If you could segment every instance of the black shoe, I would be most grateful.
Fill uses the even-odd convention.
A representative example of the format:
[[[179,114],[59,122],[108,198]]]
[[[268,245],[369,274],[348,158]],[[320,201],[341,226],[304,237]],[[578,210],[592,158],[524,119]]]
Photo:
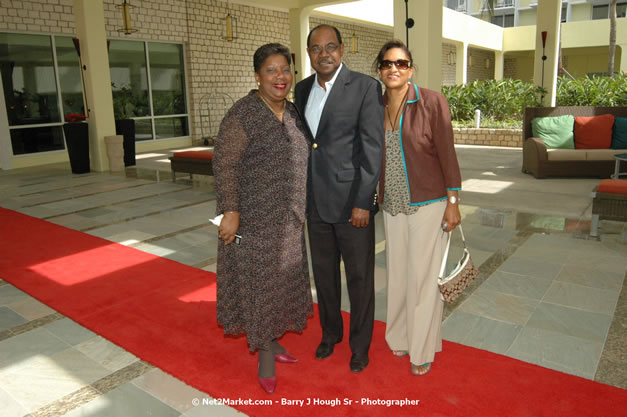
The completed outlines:
[[[350,368],[352,372],[357,373],[361,372],[362,371],[367,367],[369,363],[369,359],[368,356],[358,356],[354,355],[351,357],[350,364]]]
[[[322,342],[317,348],[315,355],[316,359],[324,359],[332,355],[334,350],[334,344],[330,344],[325,342]]]

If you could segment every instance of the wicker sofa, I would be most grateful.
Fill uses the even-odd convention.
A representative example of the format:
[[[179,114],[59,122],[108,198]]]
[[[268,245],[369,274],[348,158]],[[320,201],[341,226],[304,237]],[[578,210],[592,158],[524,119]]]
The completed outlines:
[[[578,116],[595,116],[605,114],[610,114],[620,117],[627,117],[627,107],[596,107],[592,106],[576,107],[563,107],[526,107],[523,125],[523,157],[522,172],[531,174],[537,178],[544,178],[552,176],[560,176],[581,177],[590,176],[604,178],[609,178],[614,171],[615,165],[614,155],[627,152],[627,150],[615,149],[548,149],[540,138],[533,138],[531,122],[535,117],[547,117],[567,115]]]

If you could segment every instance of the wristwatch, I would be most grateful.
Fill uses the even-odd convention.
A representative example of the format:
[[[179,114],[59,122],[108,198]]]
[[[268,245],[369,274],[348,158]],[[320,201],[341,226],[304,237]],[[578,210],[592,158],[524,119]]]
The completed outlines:
[[[452,204],[456,204],[458,201],[457,197],[453,196],[450,196],[448,199],[449,203]]]

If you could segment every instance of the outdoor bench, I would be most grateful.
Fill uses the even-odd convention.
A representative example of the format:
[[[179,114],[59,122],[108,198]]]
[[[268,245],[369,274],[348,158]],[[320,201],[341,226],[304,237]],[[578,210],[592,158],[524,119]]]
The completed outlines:
[[[190,173],[190,179],[192,178],[192,174],[197,174],[213,176],[213,168],[212,166],[213,152],[209,151],[182,151],[180,152],[176,152],[169,158],[171,165],[172,179],[174,183],[176,180],[176,172]]]
[[[593,201],[592,208],[592,219],[590,233],[591,236],[598,236],[599,220],[627,221],[627,180],[613,179],[607,179],[601,181],[599,185],[592,192]]]

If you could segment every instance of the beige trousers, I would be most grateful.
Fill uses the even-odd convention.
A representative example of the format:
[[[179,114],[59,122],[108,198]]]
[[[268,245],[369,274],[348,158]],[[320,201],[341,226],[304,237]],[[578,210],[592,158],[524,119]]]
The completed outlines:
[[[446,200],[424,205],[413,215],[400,214],[393,216],[383,211],[386,243],[387,280],[388,284],[386,341],[391,350],[408,350],[412,364],[419,365],[434,361],[435,353],[442,350],[441,328],[443,305],[437,284],[437,277],[446,244],[446,235],[440,227],[447,203]]]

